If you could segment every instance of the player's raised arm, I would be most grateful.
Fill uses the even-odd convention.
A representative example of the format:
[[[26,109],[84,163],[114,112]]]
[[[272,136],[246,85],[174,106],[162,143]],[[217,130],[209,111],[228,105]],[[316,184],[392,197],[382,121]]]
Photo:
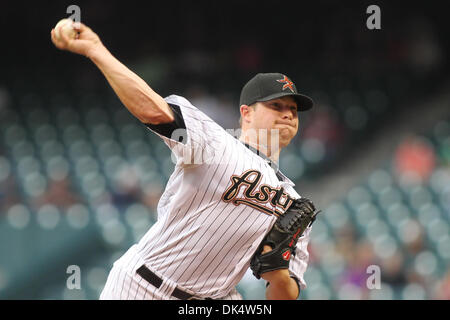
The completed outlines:
[[[150,88],[145,81],[129,69],[113,56],[102,43],[98,35],[85,25],[81,23],[73,23],[73,28],[78,32],[77,36],[73,37],[60,26],[51,30],[51,40],[57,48],[86,56],[99,68],[121,101],[134,116],[144,123],[155,124],[168,123],[174,120],[173,113],[164,99]]]

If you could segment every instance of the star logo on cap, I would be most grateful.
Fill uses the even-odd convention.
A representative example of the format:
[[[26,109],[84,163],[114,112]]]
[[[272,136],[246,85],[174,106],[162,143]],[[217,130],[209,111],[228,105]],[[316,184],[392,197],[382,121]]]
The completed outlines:
[[[284,76],[284,78],[279,80],[276,80],[277,82],[284,83],[283,88],[282,86],[282,90],[286,90],[284,89],[288,88],[292,91],[291,92],[295,93],[293,87],[293,82],[289,80],[290,79],[286,77],[288,76]]]

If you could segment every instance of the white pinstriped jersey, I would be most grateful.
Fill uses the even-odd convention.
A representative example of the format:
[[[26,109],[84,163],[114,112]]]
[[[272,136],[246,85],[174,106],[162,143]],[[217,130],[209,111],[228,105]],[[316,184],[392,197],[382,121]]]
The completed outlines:
[[[300,197],[294,189],[294,184],[282,174],[283,181],[279,180],[274,170],[266,160],[249,149],[241,142],[217,124],[183,97],[172,95],[164,99],[170,104],[179,106],[185,123],[187,135],[182,143],[176,138],[171,139],[157,133],[175,155],[176,165],[157,207],[158,217],[157,221],[136,245],[131,248],[120,260],[121,267],[127,270],[128,275],[134,276],[135,270],[142,264],[170,283],[174,283],[179,288],[200,297],[221,298],[229,296],[239,298],[234,289],[249,267],[250,260],[262,240],[274,223],[278,215],[283,213],[292,200]],[[307,246],[311,229],[307,229],[298,242],[296,252],[291,258],[289,272],[299,280],[301,289],[307,287],[303,277],[308,261]],[[152,286],[139,281],[138,291],[142,290],[144,298],[152,298]]]

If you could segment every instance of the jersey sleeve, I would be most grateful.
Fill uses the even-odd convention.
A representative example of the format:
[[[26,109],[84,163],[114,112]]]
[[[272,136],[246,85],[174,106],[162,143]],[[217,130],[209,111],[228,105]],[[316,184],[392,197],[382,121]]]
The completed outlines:
[[[309,242],[310,236],[310,232],[311,228],[308,228],[303,235],[299,239],[297,243],[295,255],[291,259],[289,267],[289,274],[297,280],[301,290],[307,289],[306,283],[304,279],[304,274],[307,268],[309,258],[309,254],[307,248]]]
[[[171,150],[177,164],[186,165],[198,165],[210,162],[221,149],[224,134],[225,130],[182,96],[172,95],[165,98],[165,101],[170,105],[173,110],[182,113],[176,116],[176,123],[180,123],[180,117],[185,127],[179,125],[175,128],[170,129],[171,134],[168,136],[148,124],[147,128],[159,136]]]

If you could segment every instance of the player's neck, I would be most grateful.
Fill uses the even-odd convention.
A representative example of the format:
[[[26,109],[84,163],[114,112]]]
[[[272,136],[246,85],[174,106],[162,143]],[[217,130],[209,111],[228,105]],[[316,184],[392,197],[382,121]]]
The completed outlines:
[[[262,143],[258,143],[257,139],[255,139],[251,136],[245,135],[244,131],[239,139],[239,140],[247,144],[258,151],[258,152],[263,154],[272,161],[276,163],[278,163],[279,162],[280,148],[274,148],[269,144]]]

